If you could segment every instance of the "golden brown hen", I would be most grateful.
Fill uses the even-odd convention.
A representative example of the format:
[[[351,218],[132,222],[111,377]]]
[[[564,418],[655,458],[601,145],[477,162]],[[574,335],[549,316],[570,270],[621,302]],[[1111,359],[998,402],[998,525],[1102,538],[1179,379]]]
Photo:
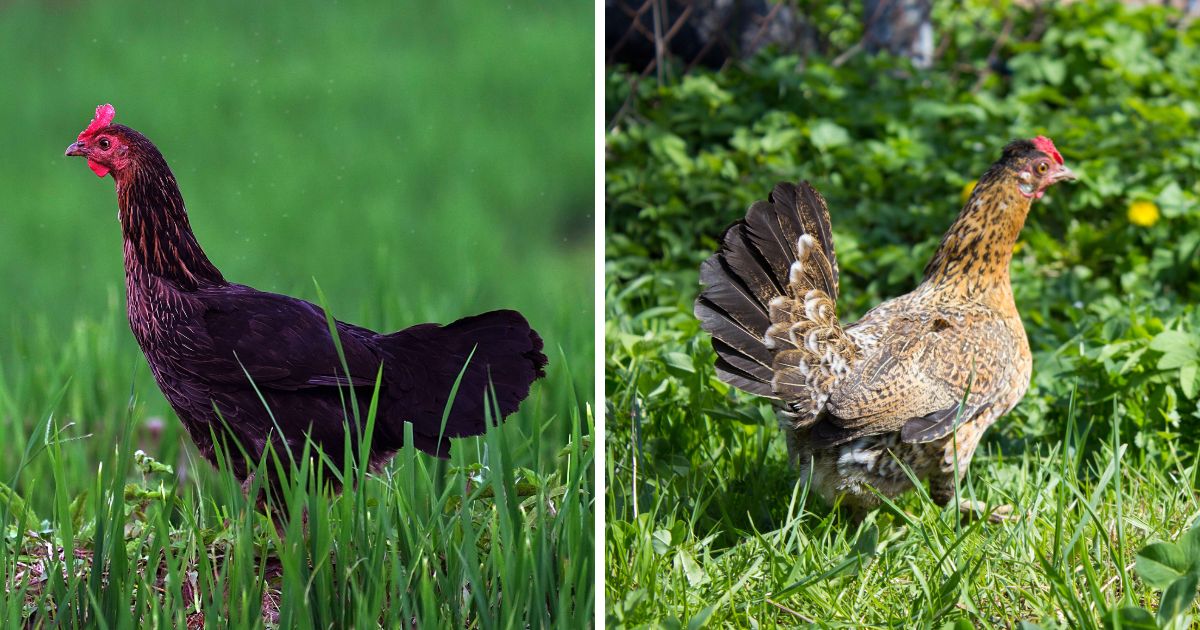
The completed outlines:
[[[943,506],[954,498],[954,485],[965,471],[985,429],[1015,406],[1029,386],[1032,361],[1027,338],[1014,302],[1008,271],[1013,249],[1031,205],[1052,183],[1075,178],[1050,140],[1042,136],[1010,143],[982,178],[926,268],[923,282],[911,293],[883,302],[851,325],[841,325],[835,312],[840,280],[826,203],[808,183],[777,185],[768,200],[752,205],[745,218],[726,229],[720,250],[700,267],[704,286],[694,311],[713,339],[718,377],[741,390],[778,400],[790,454],[817,493],[830,501],[840,496],[844,505],[864,510],[880,503],[870,487],[890,498],[912,487],[899,462],[905,463],[921,479],[929,479],[932,498]]]

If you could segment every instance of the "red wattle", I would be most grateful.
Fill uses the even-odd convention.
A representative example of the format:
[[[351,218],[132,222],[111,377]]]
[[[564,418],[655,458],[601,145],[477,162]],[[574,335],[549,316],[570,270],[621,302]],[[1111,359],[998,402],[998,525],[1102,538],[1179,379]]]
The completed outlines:
[[[108,167],[90,159],[87,162],[89,168],[99,177],[103,178],[108,174],[110,169]]]

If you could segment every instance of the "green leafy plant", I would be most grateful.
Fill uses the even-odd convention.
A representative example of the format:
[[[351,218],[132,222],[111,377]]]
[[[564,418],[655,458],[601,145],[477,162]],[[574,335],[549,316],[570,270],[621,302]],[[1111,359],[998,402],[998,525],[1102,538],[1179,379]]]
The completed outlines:
[[[1162,627],[1169,627],[1174,624],[1178,627],[1186,627],[1188,621],[1184,618],[1196,597],[1200,578],[1200,527],[1194,527],[1183,534],[1177,542],[1159,542],[1148,545],[1138,552],[1135,568],[1138,574],[1149,586],[1163,591],[1156,617],[1158,624]]]

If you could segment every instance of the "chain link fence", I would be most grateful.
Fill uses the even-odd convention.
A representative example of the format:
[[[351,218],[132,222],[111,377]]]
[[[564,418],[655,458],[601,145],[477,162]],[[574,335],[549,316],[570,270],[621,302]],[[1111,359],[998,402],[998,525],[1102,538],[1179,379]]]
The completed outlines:
[[[783,53],[794,53],[804,57],[814,53],[839,55],[884,50],[909,57],[917,67],[927,66],[935,58],[938,48],[931,19],[932,0],[865,0],[847,3],[847,8],[860,14],[863,25],[863,40],[845,51],[831,51],[828,42],[805,16],[817,14],[826,3],[816,0],[605,0],[606,60],[607,65],[623,64],[644,78],[655,73],[661,81],[670,61],[678,65],[684,74],[699,66],[716,69],[753,55],[769,45]],[[1190,22],[1200,11],[1200,0],[1127,0],[1131,5],[1156,3],[1176,7]],[[1029,7],[1063,0],[1016,0]]]
[[[663,72],[667,56],[681,62],[686,72],[697,66],[720,68],[732,60],[752,55],[766,45],[775,45],[786,51],[799,50],[809,36],[795,2],[770,2],[766,0],[606,0],[606,64],[624,64],[646,77],[654,71]]]

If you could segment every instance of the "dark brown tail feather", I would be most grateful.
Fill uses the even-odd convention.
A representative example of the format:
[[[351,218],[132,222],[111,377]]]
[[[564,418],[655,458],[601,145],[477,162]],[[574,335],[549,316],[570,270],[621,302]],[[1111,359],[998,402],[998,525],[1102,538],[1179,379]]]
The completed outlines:
[[[718,355],[716,367],[719,378],[740,389],[758,395],[775,397],[770,385],[773,375],[771,350],[764,345],[763,337],[770,323],[768,305],[774,297],[787,295],[791,265],[798,257],[797,240],[804,234],[810,234],[825,254],[817,287],[836,300],[838,293],[839,273],[834,252],[829,216],[825,201],[807,181],[797,185],[782,182],[776,186],[767,200],[752,204],[744,219],[732,224],[723,235],[721,248],[701,265],[700,282],[705,287],[697,299],[694,311],[703,328],[713,336],[713,346]]]
[[[385,364],[385,376],[398,395],[396,407],[380,420],[390,423],[384,429],[398,445],[403,439],[403,420],[414,424],[414,445],[429,453],[445,457],[449,451],[449,438],[479,435],[486,431],[484,392],[499,411],[500,417],[491,419],[496,423],[515,411],[528,395],[533,381],[544,377],[548,358],[542,353],[543,341],[519,312],[508,310],[498,310],[461,319],[447,325],[423,324],[382,337],[380,345],[393,359]],[[461,371],[462,377],[443,433],[441,423],[448,396]]]

